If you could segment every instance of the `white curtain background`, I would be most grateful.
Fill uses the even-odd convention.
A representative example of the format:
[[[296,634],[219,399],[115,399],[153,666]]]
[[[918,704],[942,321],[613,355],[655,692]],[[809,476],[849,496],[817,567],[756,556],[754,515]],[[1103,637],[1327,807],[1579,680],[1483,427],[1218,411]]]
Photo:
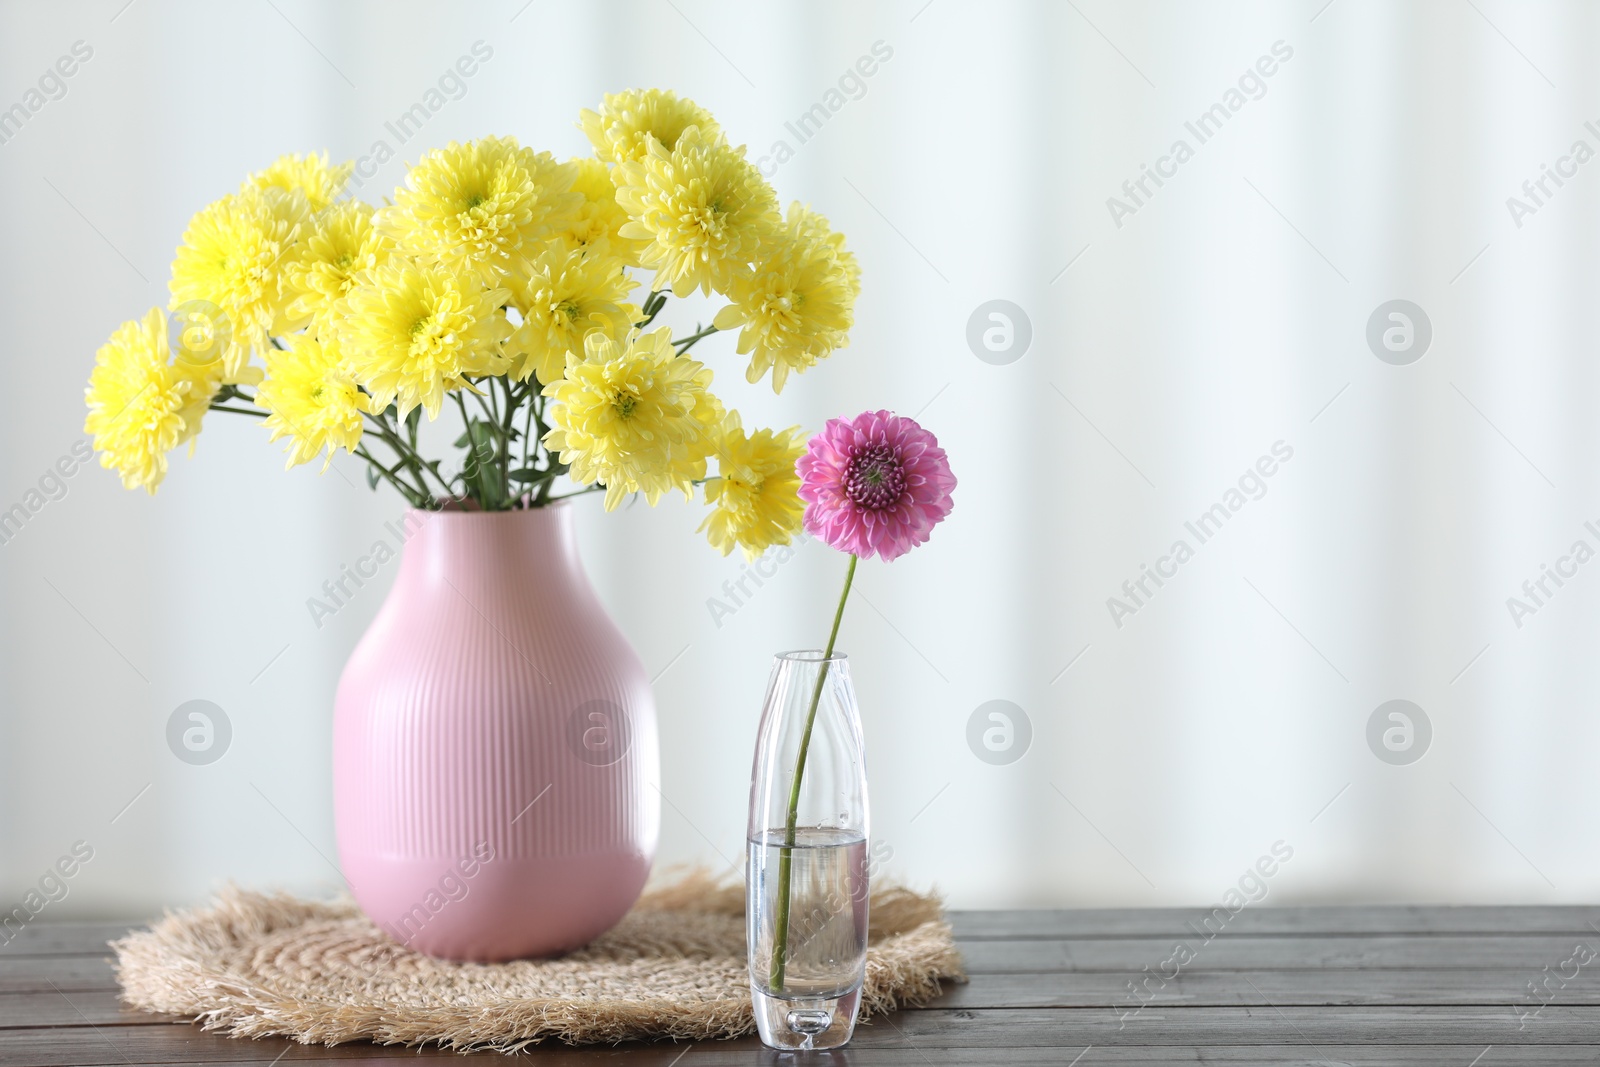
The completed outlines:
[[[847,235],[865,274],[851,345],[776,396],[745,384],[729,336],[700,345],[724,397],[755,423],[788,426],[881,406],[917,416],[946,444],[960,479],[955,513],[924,548],[893,564],[864,563],[840,643],[852,655],[870,752],[874,836],[893,852],[885,873],[942,890],[956,907],[1211,903],[1280,840],[1294,854],[1269,881],[1268,901],[1583,902],[1600,891],[1594,780],[1600,563],[1588,563],[1519,621],[1506,602],[1600,523],[1594,351],[1600,163],[1559,164],[1579,139],[1600,151],[1592,6],[1479,0],[1176,4],[1056,2],[464,4],[102,1],[0,4],[0,109],[19,103],[78,41],[93,52],[0,148],[0,511],[20,502],[82,439],[82,392],[95,350],[118,324],[165,300],[168,263],[189,215],[283,152],[319,149],[353,159],[384,139],[397,152],[364,187],[378,200],[423,148],[498,132],[565,156],[588,151],[574,119],[609,90],[661,85],[697,99],[757,158],[784,140],[793,151],[772,176],[782,199],[809,201]],[[143,915],[201,899],[224,882],[323,893],[339,887],[329,785],[331,700],[339,669],[384,596],[392,566],[319,630],[305,601],[379,538],[402,501],[367,489],[357,463],[290,471],[256,425],[213,414],[191,460],[178,455],[157,498],[126,492],[98,466],[77,470],[0,550],[0,905],[8,907],[80,839],[95,850],[53,916]],[[707,604],[744,570],[696,535],[702,506],[675,501],[606,513],[592,497],[576,504],[585,561],[606,603],[657,680],[665,800],[659,861],[734,869],[741,859],[751,748],[771,653],[822,641],[845,560],[814,542],[718,626]],[[194,698],[223,707],[233,736],[222,760],[191,767],[166,747],[167,717]],[[1420,360],[1391,364],[1367,344],[1368,318],[1392,299],[1420,306],[1432,331]],[[1432,731],[1420,760],[1389,763],[1367,741],[1373,711],[1397,698],[1420,706]],[[1011,363],[981,360],[966,340],[970,317],[992,299],[1022,308],[1032,343]],[[986,762],[967,742],[973,712],[994,699],[1020,707],[1032,739],[1012,763]],[[404,146],[386,129],[480,41],[493,54]],[[1205,545],[1185,530],[1278,444],[1292,453]],[[787,129],[873,51],[890,54],[803,144]],[[1106,602],[1184,539],[1194,555],[1120,620]],[[1518,219],[1506,204],[1547,166],[1576,171]],[[1186,129],[1275,52],[1208,140]],[[1122,190],[1149,166],[1171,175],[1132,198]],[[1161,163],[1181,138],[1193,158]]]

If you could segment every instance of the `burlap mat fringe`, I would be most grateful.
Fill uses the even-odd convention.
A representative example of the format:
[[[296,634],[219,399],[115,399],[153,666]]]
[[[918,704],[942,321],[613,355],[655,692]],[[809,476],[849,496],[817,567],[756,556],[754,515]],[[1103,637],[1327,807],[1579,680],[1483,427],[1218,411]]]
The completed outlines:
[[[414,953],[378,930],[350,900],[321,903],[229,887],[208,907],[172,913],[150,928],[113,943],[124,1000],[133,1007],[190,1018],[235,1037],[288,1036],[307,1044],[356,1041],[510,1052],[547,1040],[584,1044],[656,1039],[705,1040],[740,1036],[754,1031],[746,974],[743,888],[691,871],[649,889],[620,925],[587,947],[560,959],[492,964],[454,964]],[[963,980],[961,961],[938,899],[891,886],[874,889],[862,1013],[869,1016],[938,996],[942,979]]]

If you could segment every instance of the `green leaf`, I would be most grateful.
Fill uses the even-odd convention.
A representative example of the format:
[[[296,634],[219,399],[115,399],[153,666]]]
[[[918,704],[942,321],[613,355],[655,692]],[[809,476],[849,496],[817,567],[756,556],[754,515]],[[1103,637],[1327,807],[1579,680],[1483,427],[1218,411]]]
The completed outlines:
[[[370,489],[376,490],[380,476],[380,473],[377,468],[369,464],[366,470],[366,480]]]
[[[556,470],[542,471],[532,468],[525,468],[509,472],[508,476],[511,481],[525,484],[542,482],[558,476],[560,472]]]
[[[467,495],[478,502],[485,510],[500,510],[506,506],[510,492],[507,478],[502,472],[502,458],[510,459],[504,428],[485,419],[469,416],[463,432],[455,441],[455,446],[465,450],[459,476],[463,483]],[[539,477],[539,472],[535,471],[532,476]]]

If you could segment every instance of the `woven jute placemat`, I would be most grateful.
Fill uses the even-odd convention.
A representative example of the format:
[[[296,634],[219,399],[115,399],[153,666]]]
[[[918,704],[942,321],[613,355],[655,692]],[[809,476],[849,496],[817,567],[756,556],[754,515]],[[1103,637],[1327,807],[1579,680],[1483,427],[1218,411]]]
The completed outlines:
[[[582,949],[557,959],[484,964],[444,962],[413,952],[378,929],[348,900],[326,904],[229,888],[211,906],[168,914],[162,921],[113,943],[124,1001],[140,1009],[183,1016],[236,1037],[287,1036],[308,1044],[356,1041],[512,1051],[549,1039],[579,1044],[658,1039],[701,1040],[741,1036],[754,1031],[746,964],[743,889],[693,872],[649,890],[617,927]],[[873,888],[862,1015],[926,1001],[939,993],[941,979],[963,979],[961,961],[938,900],[900,887]]]

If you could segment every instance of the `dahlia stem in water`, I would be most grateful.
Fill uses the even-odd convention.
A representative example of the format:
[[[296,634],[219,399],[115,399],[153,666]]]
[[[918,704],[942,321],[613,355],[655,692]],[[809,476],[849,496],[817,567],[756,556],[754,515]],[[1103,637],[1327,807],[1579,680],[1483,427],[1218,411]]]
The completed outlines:
[[[799,748],[786,814],[784,843],[779,856],[775,940],[770,973],[770,983],[774,992],[781,992],[784,987],[789,925],[792,852],[796,842],[800,794],[810,741],[824,686],[858,559],[852,552],[849,559],[843,590],[837,608],[818,674]]]

